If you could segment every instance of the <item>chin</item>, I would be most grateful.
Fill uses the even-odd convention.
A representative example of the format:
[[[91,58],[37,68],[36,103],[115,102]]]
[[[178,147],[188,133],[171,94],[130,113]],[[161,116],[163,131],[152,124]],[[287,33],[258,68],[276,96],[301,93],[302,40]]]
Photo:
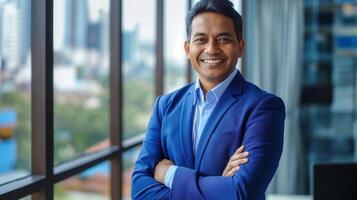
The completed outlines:
[[[225,76],[217,75],[208,75],[210,76],[205,76],[205,79],[211,82],[220,82],[224,80],[224,78],[221,78]]]

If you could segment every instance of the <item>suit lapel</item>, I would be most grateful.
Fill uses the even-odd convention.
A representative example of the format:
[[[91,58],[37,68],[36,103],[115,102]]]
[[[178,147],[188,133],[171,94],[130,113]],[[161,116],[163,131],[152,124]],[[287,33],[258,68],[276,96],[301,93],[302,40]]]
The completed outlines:
[[[198,145],[196,154],[195,159],[195,169],[199,169],[202,159],[205,150],[207,146],[211,136],[216,128],[220,122],[220,121],[224,115],[230,108],[233,104],[239,100],[239,95],[242,91],[244,80],[238,71],[238,73],[237,74],[229,85],[225,92],[223,94],[218,102],[215,107],[206,123],[205,127],[204,128]]]
[[[192,168],[194,167],[193,162],[193,148],[192,135],[193,115],[194,114],[193,109],[194,109],[193,102],[193,95],[190,91],[185,97],[184,99],[183,106],[181,111],[180,122],[181,123],[180,128],[180,137],[181,149],[188,167]]]

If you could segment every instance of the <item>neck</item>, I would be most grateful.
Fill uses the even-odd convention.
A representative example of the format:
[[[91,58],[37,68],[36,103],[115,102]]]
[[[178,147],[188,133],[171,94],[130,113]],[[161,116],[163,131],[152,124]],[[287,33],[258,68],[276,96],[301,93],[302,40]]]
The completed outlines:
[[[200,85],[205,96],[207,92],[212,89],[216,86],[221,82],[223,81],[216,81],[216,82],[204,80],[205,79],[200,79]]]

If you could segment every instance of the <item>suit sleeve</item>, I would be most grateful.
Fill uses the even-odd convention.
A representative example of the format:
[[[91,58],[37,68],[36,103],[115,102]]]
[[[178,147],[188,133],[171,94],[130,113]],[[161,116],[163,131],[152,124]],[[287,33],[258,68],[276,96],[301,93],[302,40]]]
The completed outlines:
[[[202,176],[195,170],[183,167],[178,167],[175,175],[170,193],[170,199],[206,199],[210,200],[227,199],[245,200],[264,199],[265,191],[271,180],[278,166],[282,151],[285,113],[285,109],[283,101],[279,98],[275,96],[269,96],[260,101],[251,114],[246,124],[243,142],[246,151],[250,152],[249,162],[241,166],[240,170],[236,172],[234,176],[229,177],[215,176]]]
[[[154,175],[155,165],[164,158],[161,143],[161,117],[159,105],[160,97],[156,101],[154,107],[151,118],[150,118],[147,129],[146,136],[143,142],[141,151],[139,155],[138,159],[135,164],[134,169],[132,176],[132,189],[131,191],[132,199],[169,199],[169,189],[165,186],[154,179]]]

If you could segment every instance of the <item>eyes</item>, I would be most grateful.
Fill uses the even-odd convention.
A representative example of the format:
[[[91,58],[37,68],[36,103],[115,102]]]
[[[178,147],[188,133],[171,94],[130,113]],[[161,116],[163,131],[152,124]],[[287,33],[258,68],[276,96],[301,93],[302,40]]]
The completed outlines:
[[[227,43],[232,41],[233,40],[229,37],[225,36],[223,37],[219,37],[218,40],[219,43]]]
[[[233,39],[231,37],[227,36],[220,36],[216,38],[216,41],[220,44],[225,44],[233,42]],[[209,42],[209,38],[205,36],[198,36],[193,39],[193,42],[196,44],[207,44],[205,43]]]

